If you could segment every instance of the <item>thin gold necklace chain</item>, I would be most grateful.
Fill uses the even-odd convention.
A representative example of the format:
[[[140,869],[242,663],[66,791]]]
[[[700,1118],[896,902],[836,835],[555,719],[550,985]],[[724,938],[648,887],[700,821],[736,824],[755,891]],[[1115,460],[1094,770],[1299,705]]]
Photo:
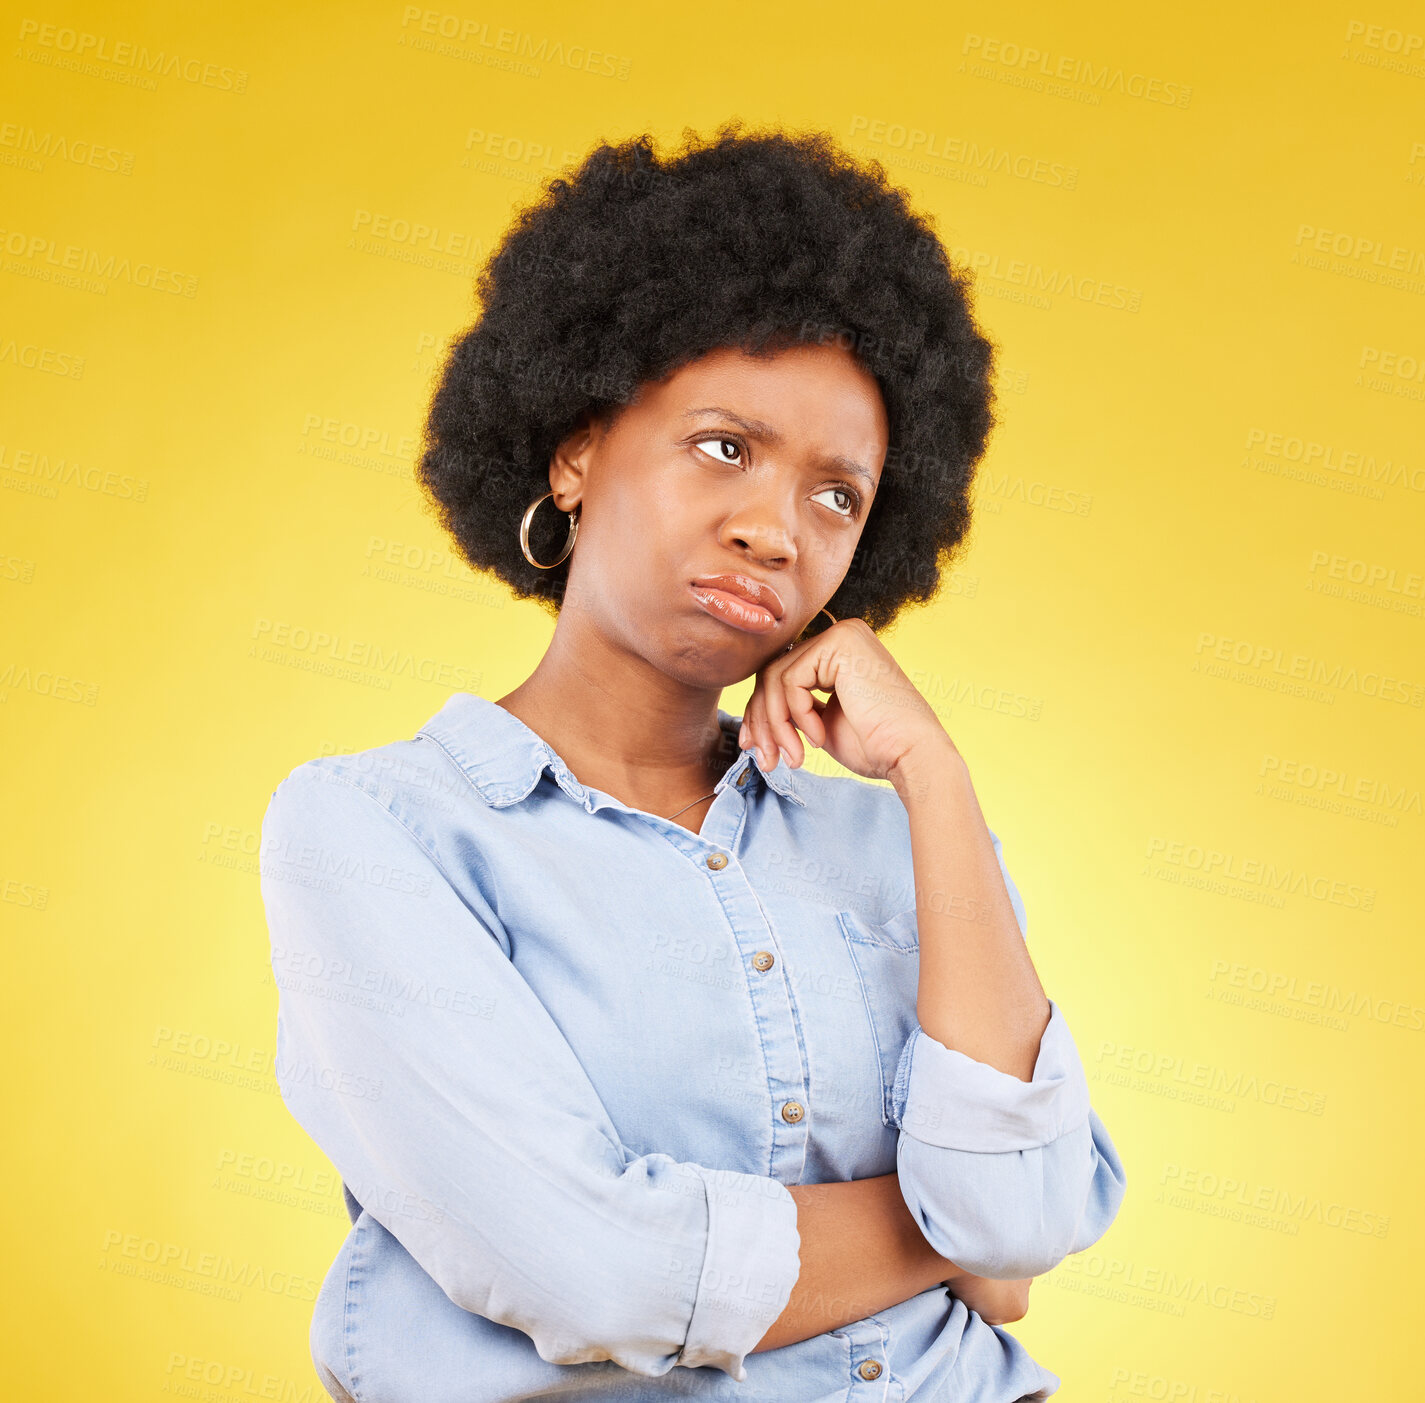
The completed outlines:
[[[667,816],[670,821],[697,804],[708,798],[715,796],[717,792],[716,788],[706,794],[700,796],[681,808],[672,815]]]
[[[670,821],[675,818],[680,814],[705,799],[713,796],[717,793],[716,789],[710,793],[701,796],[668,817]]]

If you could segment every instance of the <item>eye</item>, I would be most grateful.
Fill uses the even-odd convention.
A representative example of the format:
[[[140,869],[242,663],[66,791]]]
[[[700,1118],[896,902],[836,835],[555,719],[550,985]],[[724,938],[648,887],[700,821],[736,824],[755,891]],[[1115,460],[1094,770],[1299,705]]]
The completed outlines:
[[[697,445],[702,451],[707,452],[703,447],[704,444],[713,444],[719,449],[730,448],[740,455],[742,451],[741,444],[736,440],[717,436],[695,441]],[[722,463],[730,463],[736,465],[739,459],[726,457],[719,453],[714,452],[707,455]]]
[[[818,496],[822,496],[828,493],[838,494],[843,497],[849,499],[849,507],[845,510],[839,507],[832,508],[836,513],[849,517],[854,517],[859,509],[861,501],[859,494],[849,487],[842,485],[838,485],[823,490]]]

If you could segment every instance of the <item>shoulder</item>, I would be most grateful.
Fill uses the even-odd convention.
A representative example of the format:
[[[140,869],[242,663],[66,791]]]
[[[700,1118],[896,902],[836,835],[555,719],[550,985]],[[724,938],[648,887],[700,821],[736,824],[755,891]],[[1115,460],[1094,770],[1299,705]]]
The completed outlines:
[[[442,748],[417,738],[405,738],[354,752],[313,757],[295,766],[280,780],[269,798],[263,828],[290,822],[311,824],[338,814],[352,816],[385,813],[415,834],[429,837],[442,820],[468,806],[470,782]]]
[[[319,756],[298,764],[281,779],[271,795],[262,822],[259,848],[265,900],[282,904],[309,887],[329,900],[341,890],[357,903],[369,903],[373,892],[428,898],[474,914],[494,932],[500,927],[490,896],[489,857],[498,836],[482,817],[490,812],[462,770],[439,745],[413,737],[349,753]]]

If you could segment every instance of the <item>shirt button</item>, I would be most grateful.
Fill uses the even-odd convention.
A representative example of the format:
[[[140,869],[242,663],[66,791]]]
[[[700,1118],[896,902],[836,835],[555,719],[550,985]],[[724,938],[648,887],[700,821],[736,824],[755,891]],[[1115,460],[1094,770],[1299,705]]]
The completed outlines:
[[[876,1359],[867,1359],[858,1366],[857,1372],[864,1380],[873,1380],[879,1377],[882,1372],[882,1364]]]
[[[788,1101],[781,1107],[781,1114],[784,1120],[790,1123],[797,1123],[803,1118],[805,1113],[804,1108],[801,1104],[795,1101]]]
[[[764,972],[773,966],[775,958],[769,951],[758,951],[754,956],[752,961],[756,970]]]
[[[720,870],[726,866],[728,862],[728,855],[722,852],[716,852],[706,857],[706,863],[707,867],[713,870]]]
[[[745,786],[750,776],[750,769],[744,769],[737,779],[735,784],[739,787]]]

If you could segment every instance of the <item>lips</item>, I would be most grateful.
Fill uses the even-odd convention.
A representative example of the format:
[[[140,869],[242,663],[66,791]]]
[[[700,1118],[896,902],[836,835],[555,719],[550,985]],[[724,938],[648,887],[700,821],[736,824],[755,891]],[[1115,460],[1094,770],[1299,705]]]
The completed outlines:
[[[774,589],[749,576],[738,574],[722,574],[695,579],[690,586],[694,596],[706,611],[743,630],[760,633],[771,632],[784,614],[782,602]]]

